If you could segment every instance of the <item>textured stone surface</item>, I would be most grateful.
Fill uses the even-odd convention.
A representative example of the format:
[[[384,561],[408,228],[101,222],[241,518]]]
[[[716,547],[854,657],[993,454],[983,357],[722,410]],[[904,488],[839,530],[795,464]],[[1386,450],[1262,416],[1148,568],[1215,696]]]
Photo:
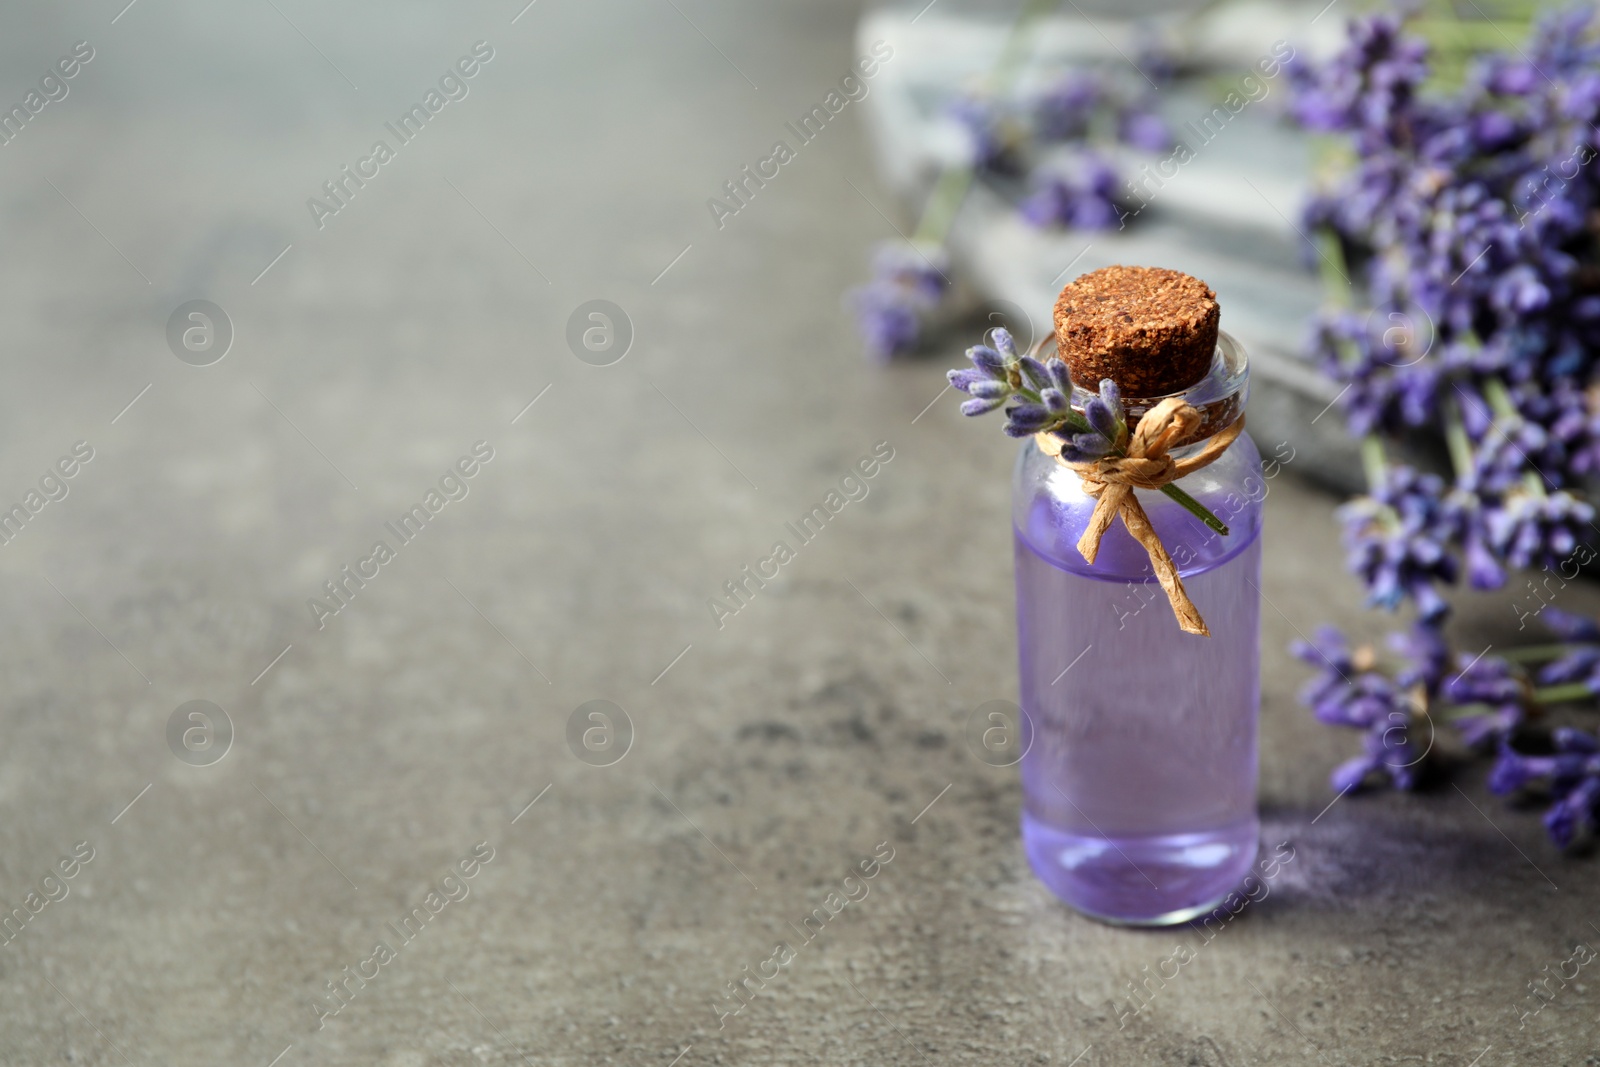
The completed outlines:
[[[80,840],[94,857],[0,954],[0,1064],[579,1064],[1088,1064],[1473,1063],[1582,1064],[1597,1051],[1596,1003],[1586,975],[1519,1031],[1526,982],[1598,933],[1593,858],[1554,856],[1533,813],[1484,797],[1476,771],[1423,796],[1330,799],[1325,777],[1353,740],[1308,724],[1283,642],[1325,618],[1368,623],[1339,567],[1331,500],[1281,475],[1268,503],[1262,796],[1266,843],[1296,849],[1264,902],[1249,907],[1120,1031],[1113,1002],[1190,933],[1117,931],[1067,913],[1030,878],[1017,847],[1015,774],[975,760],[963,741],[970,709],[1015,694],[1006,491],[1013,444],[959,416],[941,378],[964,338],[925,363],[864,371],[838,295],[889,228],[852,104],[719,231],[704,201],[830,90],[851,62],[852,6],[537,2],[513,25],[520,4],[211,7],[144,0],[18,16],[3,48],[10,101],[81,37],[97,56],[1,155],[6,389],[0,395],[0,499],[16,500],[78,439],[96,455],[1,553],[0,901],[14,908]],[[304,204],[480,38],[497,51],[470,86],[319,231]],[[495,458],[321,630],[304,605],[482,439]],[[706,604],[882,440],[895,455],[828,527],[719,631]],[[481,841],[495,857],[323,1030],[311,1003]],[[879,876],[725,1030],[712,1010],[724,985],[763,961],[880,841],[895,849]],[[166,318],[191,297],[226,308],[238,335],[224,360],[194,368],[167,350]],[[174,708],[196,698],[224,707],[236,731],[231,752],[209,768],[180,763],[165,738]],[[567,316],[596,297],[626,308],[636,337],[621,363],[592,367],[566,348]],[[594,698],[626,708],[637,736],[620,764],[587,767],[567,747],[568,717]],[[1469,650],[1516,636],[1510,596],[1476,598],[1458,631]],[[1558,603],[1594,610],[1594,591],[1572,587]]]

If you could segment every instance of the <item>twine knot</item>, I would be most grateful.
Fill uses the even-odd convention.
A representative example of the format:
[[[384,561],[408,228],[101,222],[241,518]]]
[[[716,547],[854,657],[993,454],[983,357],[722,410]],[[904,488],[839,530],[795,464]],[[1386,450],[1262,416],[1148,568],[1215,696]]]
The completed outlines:
[[[1079,475],[1086,493],[1097,500],[1091,519],[1077,546],[1085,561],[1094,564],[1103,536],[1119,513],[1130,534],[1145,548],[1158,581],[1167,596],[1179,625],[1186,632],[1210,637],[1207,625],[1185,590],[1178,569],[1134,493],[1134,488],[1157,490],[1215,461],[1244,430],[1243,415],[1209,439],[1201,452],[1176,460],[1167,451],[1190,438],[1203,423],[1197,408],[1176,397],[1168,397],[1147,411],[1130,433],[1126,431],[1112,453],[1089,462],[1071,462],[1061,458],[1061,440],[1046,432],[1036,436],[1042,450]]]

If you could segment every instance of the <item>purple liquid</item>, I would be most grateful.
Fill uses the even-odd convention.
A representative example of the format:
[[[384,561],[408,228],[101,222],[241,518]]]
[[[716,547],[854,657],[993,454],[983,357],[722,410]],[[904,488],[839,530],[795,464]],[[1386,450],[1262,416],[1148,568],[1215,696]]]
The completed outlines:
[[[1155,494],[1140,493],[1153,522],[1181,567],[1185,586],[1212,631],[1211,638],[1182,634],[1141,550],[1118,522],[1107,534],[1098,563],[1090,568],[1072,547],[1086,522],[1089,501],[1035,497],[1015,540],[1022,709],[1031,728],[1031,744],[1020,764],[1023,792],[1022,837],[1034,873],[1062,900],[1092,917],[1118,923],[1161,924],[1185,921],[1210,909],[1237,886],[1255,859],[1259,826],[1256,813],[1260,546],[1258,507],[1228,517],[1233,534],[1221,539]]]

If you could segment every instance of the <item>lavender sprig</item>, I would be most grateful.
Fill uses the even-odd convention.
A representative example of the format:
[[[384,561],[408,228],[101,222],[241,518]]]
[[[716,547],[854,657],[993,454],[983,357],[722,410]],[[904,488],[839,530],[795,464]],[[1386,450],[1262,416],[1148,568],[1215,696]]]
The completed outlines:
[[[914,347],[921,337],[925,320],[942,302],[948,287],[949,256],[940,248],[885,241],[877,247],[873,261],[873,280],[847,293],[846,300],[857,314],[858,328],[870,355],[878,362],[885,362]]]
[[[1352,649],[1338,629],[1326,625],[1318,629],[1315,643],[1300,640],[1291,645],[1291,653],[1319,670],[1302,690],[1300,698],[1323,723],[1363,730],[1362,754],[1339,765],[1332,773],[1329,784],[1340,793],[1360,787],[1378,773],[1398,789],[1413,790],[1431,747],[1419,747],[1409,734],[1415,718],[1416,704],[1405,686],[1375,669],[1371,649]]]
[[[1558,728],[1551,734],[1555,754],[1542,756],[1524,755],[1507,745],[1502,748],[1488,779],[1489,790],[1500,795],[1520,791],[1538,780],[1544,780],[1554,802],[1543,817],[1544,824],[1553,841],[1561,848],[1567,848],[1581,829],[1595,830],[1600,819],[1600,742],[1591,734],[1573,728]]]
[[[1324,724],[1363,729],[1362,754],[1339,765],[1332,774],[1332,788],[1341,791],[1371,782],[1380,772],[1397,788],[1411,789],[1432,746],[1419,753],[1408,732],[1420,713],[1448,721],[1468,748],[1495,754],[1488,780],[1489,791],[1502,795],[1540,786],[1552,800],[1543,821],[1555,845],[1566,849],[1582,830],[1600,831],[1600,742],[1589,732],[1561,726],[1547,732],[1536,727],[1547,706],[1600,698],[1600,621],[1547,608],[1540,618],[1562,641],[1513,649],[1499,656],[1451,654],[1440,629],[1423,623],[1389,636],[1388,646],[1400,662],[1384,664],[1372,647],[1352,648],[1342,633],[1330,626],[1318,629],[1315,643],[1296,641],[1290,652],[1319,670],[1301,691],[1301,699]]]
[[[1061,457],[1071,463],[1089,462],[1108,455],[1124,456],[1129,436],[1118,386],[1110,379],[1101,380],[1099,394],[1088,401],[1081,415],[1071,406],[1072,384],[1067,366],[1060,358],[1044,362],[1018,352],[1010,332],[1001,327],[991,331],[992,345],[978,345],[966,350],[973,367],[948,370],[949,384],[972,397],[959,406],[964,415],[980,416],[1007,404],[1005,434],[1022,439],[1038,433],[1052,433],[1062,438]],[[1161,487],[1161,492],[1178,503],[1215,532],[1226,537],[1229,528],[1201,503],[1172,482]]]

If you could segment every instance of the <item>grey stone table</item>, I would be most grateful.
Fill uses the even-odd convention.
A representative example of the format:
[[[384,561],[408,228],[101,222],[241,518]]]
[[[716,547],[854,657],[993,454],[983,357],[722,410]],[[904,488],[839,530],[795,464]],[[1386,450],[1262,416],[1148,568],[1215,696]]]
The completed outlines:
[[[1324,619],[1372,625],[1340,567],[1330,499],[1282,474],[1269,499],[1262,774],[1265,843],[1295,850],[1270,886],[1120,1027],[1127,984],[1159,970],[1190,931],[1126,932],[1075,917],[1032,881],[1017,847],[1015,773],[977,761],[963,739],[971,708],[1015,695],[1006,497],[1011,448],[992,430],[962,423],[941,376],[962,345],[884,372],[863,370],[838,295],[892,223],[848,108],[719,229],[705,202],[825,95],[851,62],[851,4],[744,5],[710,0],[362,5],[95,2],[5,13],[3,101],[19,103],[80,39],[94,49],[0,148],[4,224],[0,500],[37,506],[1,551],[0,903],[24,913],[0,950],[0,1064],[51,1064],[970,1064],[1591,1064],[1600,1039],[1585,974],[1519,1029],[1528,981],[1596,935],[1595,859],[1554,855],[1534,814],[1485,797],[1476,771],[1419,797],[1330,797],[1324,781],[1352,742],[1307,722],[1284,641]],[[855,500],[719,628],[708,605],[880,441],[892,454]],[[610,767],[579,761],[569,733],[604,728],[590,700],[625,709],[631,747]],[[887,855],[867,893],[805,943],[794,930],[875,849]],[[1516,636],[1510,595],[1466,601],[1457,634],[1469,649]],[[632,344],[597,333],[581,361],[567,343],[568,318],[596,298],[625,309]],[[725,985],[761,968],[780,939],[800,946],[756,1000],[718,1026]],[[220,306],[222,320],[167,320],[190,299]],[[1595,610],[1593,590],[1570,588],[1563,606]]]

